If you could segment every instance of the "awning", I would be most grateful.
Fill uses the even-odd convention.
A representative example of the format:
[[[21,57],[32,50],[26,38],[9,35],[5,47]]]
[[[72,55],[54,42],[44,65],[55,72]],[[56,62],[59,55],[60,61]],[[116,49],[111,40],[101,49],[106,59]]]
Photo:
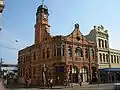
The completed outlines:
[[[120,71],[120,68],[105,68],[103,69],[99,69],[99,71]]]

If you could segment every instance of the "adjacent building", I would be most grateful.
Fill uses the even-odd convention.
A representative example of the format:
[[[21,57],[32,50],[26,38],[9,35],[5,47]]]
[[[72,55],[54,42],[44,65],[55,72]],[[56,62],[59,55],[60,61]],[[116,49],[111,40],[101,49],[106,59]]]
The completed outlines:
[[[107,29],[106,31],[102,25],[98,26],[94,26],[94,29],[90,31],[91,32],[87,35],[85,37],[89,40],[93,41],[97,43],[97,47],[98,53],[97,51],[98,59],[97,57],[98,61],[98,68],[100,73],[99,77],[100,76],[99,78],[102,80],[99,80],[103,83],[110,82],[115,82],[120,81],[120,75],[119,77],[120,73],[120,50],[113,49],[109,48],[109,35]]]
[[[95,27],[91,30],[89,34],[85,36],[87,39],[93,41],[97,43],[97,50],[98,50],[97,54],[98,58],[97,56],[98,62],[98,67],[99,69],[104,68],[110,68],[110,62],[109,58],[110,54],[109,49],[109,36],[107,30],[106,31],[102,25],[98,26],[99,27],[95,26],[93,26]]]
[[[50,33],[50,26],[48,22],[48,15],[49,17],[48,8],[44,5],[40,5],[37,9],[36,15],[35,34],[35,40],[34,44],[19,51],[18,56],[18,74],[20,78],[24,78],[24,80],[31,79],[32,81],[32,85],[39,85],[45,83],[49,78],[53,78],[54,84],[63,84],[63,83],[65,79],[68,80],[68,79],[73,83],[77,83],[80,75],[83,83],[94,81],[98,80],[97,79],[97,68],[98,70],[97,51],[96,42],[95,42],[91,40],[87,40],[84,36],[80,31],[80,29],[79,24],[75,24],[73,31],[69,35],[65,36],[61,35],[56,36],[52,36]],[[106,50],[105,56],[107,54],[108,54]]]

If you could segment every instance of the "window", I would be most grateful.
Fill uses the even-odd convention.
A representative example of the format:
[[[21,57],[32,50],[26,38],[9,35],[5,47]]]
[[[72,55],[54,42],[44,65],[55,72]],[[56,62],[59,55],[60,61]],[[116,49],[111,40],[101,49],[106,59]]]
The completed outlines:
[[[104,49],[104,41],[102,39],[102,46]]]
[[[119,63],[119,57],[117,55],[117,63]]]
[[[105,39],[105,48],[107,48],[107,41]]]
[[[103,52],[103,62],[105,62],[105,54]]]
[[[36,58],[36,52],[34,50],[33,57],[34,61]]]
[[[99,47],[101,47],[101,41],[102,40],[98,39]]]
[[[43,49],[43,60],[45,57],[45,49]]]
[[[93,59],[94,57],[94,49],[92,47],[91,52]]]
[[[113,63],[113,55],[111,55],[111,63]]]
[[[64,57],[64,48],[65,46],[63,44],[62,49],[62,54]]]
[[[56,47],[54,47],[54,56],[56,56]]]
[[[99,53],[100,62],[102,62],[102,55],[103,54]]]
[[[116,64],[116,56],[114,54],[114,61]]]
[[[68,46],[68,54],[71,58],[72,56],[72,47],[70,46]]]
[[[88,57],[88,48],[85,48],[85,55],[87,59]]]
[[[49,58],[49,48],[47,48],[47,58]]]
[[[57,47],[57,56],[61,56],[61,46],[59,44]]]
[[[106,62],[109,62],[108,58],[108,54],[106,54]]]
[[[78,56],[83,57],[83,53],[81,48],[79,47],[77,47],[75,51],[76,52],[76,56]]]

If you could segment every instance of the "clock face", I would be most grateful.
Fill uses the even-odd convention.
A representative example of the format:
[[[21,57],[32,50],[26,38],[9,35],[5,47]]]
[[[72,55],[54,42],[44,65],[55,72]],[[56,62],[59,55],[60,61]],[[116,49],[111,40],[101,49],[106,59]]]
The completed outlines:
[[[43,19],[47,19],[47,15],[45,14],[43,14]]]

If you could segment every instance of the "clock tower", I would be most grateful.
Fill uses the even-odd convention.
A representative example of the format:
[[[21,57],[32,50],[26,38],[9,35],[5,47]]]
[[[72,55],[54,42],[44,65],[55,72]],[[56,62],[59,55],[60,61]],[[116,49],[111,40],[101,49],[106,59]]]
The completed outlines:
[[[36,17],[35,31],[35,44],[38,43],[39,43],[44,40],[44,36],[45,37],[44,35],[47,33],[49,33],[50,25],[48,23],[48,15],[49,17],[48,9],[46,5],[43,4],[41,5],[37,8]]]

